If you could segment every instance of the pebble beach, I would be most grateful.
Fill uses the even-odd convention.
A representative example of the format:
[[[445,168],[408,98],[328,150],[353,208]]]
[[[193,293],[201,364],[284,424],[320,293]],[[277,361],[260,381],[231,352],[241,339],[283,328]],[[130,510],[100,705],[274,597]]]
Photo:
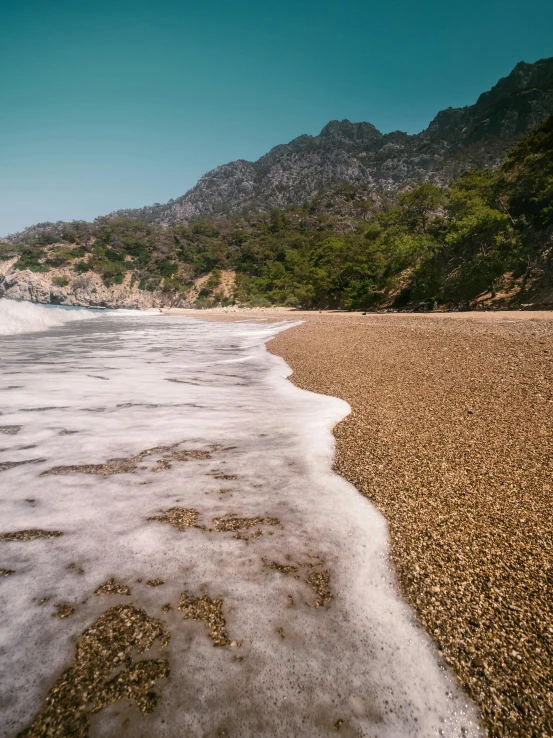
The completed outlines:
[[[549,738],[553,733],[553,623],[551,532],[553,314],[536,312],[396,314],[225,310],[105,315],[60,312],[52,329],[46,308],[26,305],[3,342],[2,519],[10,523],[0,533],[7,672],[0,679],[3,714],[0,736],[147,735],[171,738],[183,729],[212,735],[358,735],[461,738]],[[36,330],[24,334],[26,319]]]
[[[553,426],[553,315],[546,313],[485,313],[465,315],[359,315],[313,314],[301,325],[278,335],[268,346],[293,368],[292,381],[302,388],[346,399],[353,412],[334,429],[337,445],[335,469],[383,512],[389,527],[391,554],[401,591],[467,692],[477,704],[490,736],[553,736],[553,602],[552,594],[553,468],[551,449]]]

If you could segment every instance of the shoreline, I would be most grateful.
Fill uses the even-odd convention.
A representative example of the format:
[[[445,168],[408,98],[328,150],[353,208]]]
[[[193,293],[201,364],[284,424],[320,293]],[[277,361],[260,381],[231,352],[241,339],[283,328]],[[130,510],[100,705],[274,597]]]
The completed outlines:
[[[434,311],[424,313],[406,312],[374,312],[327,310],[303,310],[295,308],[281,307],[271,307],[267,308],[219,308],[199,309],[185,308],[159,308],[160,313],[172,317],[189,317],[201,320],[227,322],[245,320],[277,320],[288,319],[293,321],[319,318],[323,316],[346,320],[361,319],[406,319],[441,320],[490,322],[505,321],[509,322],[530,321],[553,321],[553,310],[490,310],[458,312]]]
[[[553,566],[550,544],[553,532],[551,440],[553,425],[552,363],[553,359],[553,312],[516,312],[409,314],[316,313],[251,311],[229,314],[183,311],[189,317],[211,320],[278,320],[284,317],[305,321],[273,337],[266,348],[284,359],[294,372],[289,379],[300,388],[345,399],[353,411],[333,429],[337,445],[334,469],[379,508],[388,523],[391,557],[401,592],[479,710],[490,737],[553,735],[553,605],[550,594]]]
[[[399,594],[389,562],[387,529],[383,516],[342,477],[330,471],[335,457],[332,429],[351,409],[340,399],[306,392],[287,381],[290,366],[266,350],[265,342],[292,324],[212,324],[147,317],[138,322],[129,315],[101,322],[98,329],[47,331],[7,342],[0,380],[10,390],[5,402],[7,461],[3,468],[7,481],[0,503],[11,528],[1,530],[5,582],[6,659],[12,666],[0,679],[5,727],[10,735],[27,734],[177,735],[184,728],[203,735],[312,737],[340,731],[342,736],[436,736],[444,731],[448,738],[483,738],[475,706],[460,689]],[[78,444],[66,442],[67,432],[80,434]],[[63,397],[64,408],[47,404]]]

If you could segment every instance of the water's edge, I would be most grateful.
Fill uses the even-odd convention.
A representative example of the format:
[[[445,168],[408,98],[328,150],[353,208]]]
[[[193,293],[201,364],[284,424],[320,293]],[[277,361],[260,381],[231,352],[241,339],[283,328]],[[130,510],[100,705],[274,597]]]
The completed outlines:
[[[91,737],[132,736],[141,731],[164,738],[189,731],[195,734],[224,730],[231,736],[325,736],[339,729],[346,737],[369,733],[380,738],[480,735],[476,713],[457,687],[399,594],[389,560],[387,527],[382,515],[350,484],[332,470],[335,448],[333,429],[351,410],[345,401],[295,387],[290,366],[268,349],[267,341],[295,324],[210,323],[135,316],[117,320],[112,316],[5,339],[0,379],[6,386],[3,425],[20,429],[1,443],[17,465],[2,471],[1,517],[17,530],[61,531],[55,539],[0,542],[3,564],[16,572],[5,579],[3,658],[11,672],[0,677],[6,712],[6,737],[28,724],[29,699],[35,714],[54,680],[70,662],[79,635],[111,607],[132,605],[172,636],[165,657],[171,674],[155,686],[161,697],[156,710],[145,716],[118,700],[91,717]],[[225,615],[216,650],[199,615],[200,601]],[[76,610],[66,621],[51,617],[56,603],[70,603]],[[112,578],[129,591],[104,594],[101,586]],[[194,522],[174,524],[173,511],[184,511]],[[199,616],[183,620],[183,601]]]

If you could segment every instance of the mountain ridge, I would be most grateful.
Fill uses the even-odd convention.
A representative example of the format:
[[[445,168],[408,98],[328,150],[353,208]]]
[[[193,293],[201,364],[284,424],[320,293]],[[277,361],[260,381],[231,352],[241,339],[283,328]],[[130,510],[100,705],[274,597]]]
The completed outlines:
[[[481,93],[474,104],[458,108],[449,107],[439,111],[426,128],[416,135],[398,130],[382,134],[372,123],[331,120],[316,135],[302,134],[284,144],[278,144],[253,162],[241,159],[221,165],[205,173],[191,189],[176,199],[139,208],[113,211],[108,217],[122,217],[165,226],[185,225],[205,217],[254,216],[268,211],[271,207],[284,208],[305,203],[315,197],[331,193],[341,182],[386,193],[422,182],[444,186],[468,168],[497,169],[513,146],[553,112],[553,56],[530,63],[520,61],[507,76],[501,78],[491,89]],[[64,225],[61,221],[36,224],[3,239],[13,242],[47,229],[57,232]]]
[[[112,307],[188,306],[206,307],[236,303],[257,306],[280,304],[310,308],[367,309],[371,308],[416,309],[423,305],[553,306],[553,114],[512,149],[498,171],[471,169],[442,189],[429,183],[385,195],[373,189],[342,184],[326,197],[317,197],[299,207],[278,208],[251,218],[207,218],[188,225],[165,226],[121,217],[99,217],[92,223],[80,221],[28,228],[26,237],[0,240],[0,296],[61,304]]]
[[[489,90],[482,93],[473,105],[439,111],[426,129],[414,135],[399,131],[381,133],[372,123],[331,120],[316,135],[302,134],[286,144],[278,144],[254,162],[241,159],[221,165],[204,174],[193,188],[169,203],[117,211],[112,214],[164,225],[184,224],[208,216],[247,215],[266,211],[271,207],[298,205],[316,196],[326,194],[340,181],[390,191],[415,182],[429,182],[442,186],[468,168],[497,168],[513,145],[553,112],[553,56],[533,63],[519,62],[507,76],[503,77]]]

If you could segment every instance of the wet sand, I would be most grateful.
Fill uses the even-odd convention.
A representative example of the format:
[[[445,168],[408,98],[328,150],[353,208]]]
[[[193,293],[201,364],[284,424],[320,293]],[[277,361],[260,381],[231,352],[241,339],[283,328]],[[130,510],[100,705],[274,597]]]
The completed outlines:
[[[283,357],[294,370],[292,381],[302,388],[342,398],[350,404],[352,413],[334,429],[337,445],[335,469],[378,507],[388,521],[392,556],[401,591],[479,709],[490,736],[553,736],[553,492],[553,383],[553,313],[510,313],[395,315],[278,312],[186,313],[204,319],[303,319],[305,323],[280,334],[269,343],[269,350]]]

